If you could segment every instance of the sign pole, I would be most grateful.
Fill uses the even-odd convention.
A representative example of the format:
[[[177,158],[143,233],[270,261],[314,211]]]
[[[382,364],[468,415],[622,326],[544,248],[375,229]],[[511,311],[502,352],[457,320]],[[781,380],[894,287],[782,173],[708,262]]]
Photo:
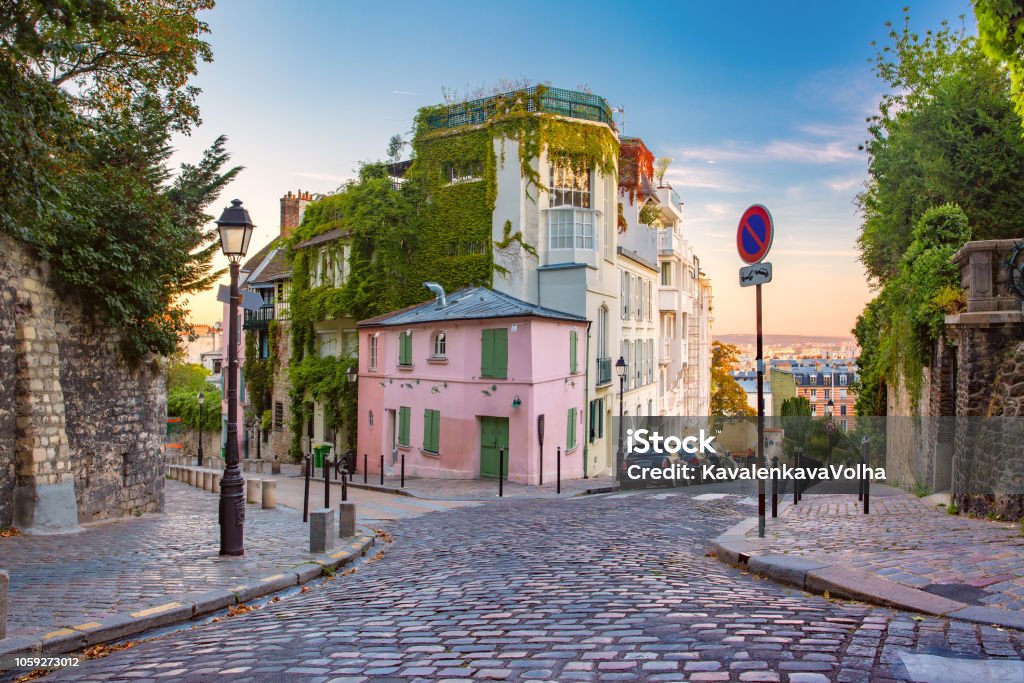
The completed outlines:
[[[755,286],[756,292],[756,352],[757,374],[757,431],[758,445],[757,449],[758,467],[764,467],[764,429],[765,425],[763,385],[764,372],[763,355],[762,310],[762,284]],[[763,477],[758,477],[758,534],[761,539],[765,534],[766,498],[765,481]]]

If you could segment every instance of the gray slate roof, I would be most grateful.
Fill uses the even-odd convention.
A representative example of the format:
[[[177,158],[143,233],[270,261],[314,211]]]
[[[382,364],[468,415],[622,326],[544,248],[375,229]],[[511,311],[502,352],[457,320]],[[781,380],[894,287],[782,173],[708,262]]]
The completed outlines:
[[[472,287],[448,294],[446,298],[447,305],[441,309],[435,299],[403,309],[358,322],[359,327],[376,326],[399,326],[420,323],[533,316],[554,319],[583,322],[588,322],[585,317],[567,313],[531,304],[502,293],[483,287]]]

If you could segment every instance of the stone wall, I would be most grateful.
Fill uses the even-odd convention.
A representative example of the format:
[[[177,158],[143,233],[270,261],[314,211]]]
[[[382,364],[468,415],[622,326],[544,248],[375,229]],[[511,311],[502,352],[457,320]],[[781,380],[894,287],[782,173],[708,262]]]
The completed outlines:
[[[262,446],[269,445],[269,449],[264,449],[261,453],[263,459],[281,462],[292,462],[289,452],[292,440],[291,423],[291,407],[289,373],[289,369],[291,358],[291,325],[289,321],[281,320],[277,345],[275,351],[276,362],[273,381],[271,409],[275,410],[276,404],[281,403],[283,410],[283,418],[282,425],[280,430],[271,429],[269,433],[269,443]]]
[[[96,322],[70,298],[56,291],[48,265],[35,259],[20,243],[0,235],[0,510],[0,526],[13,525],[29,533],[50,533],[74,530],[80,522],[163,509],[163,447],[166,424],[166,372],[159,360],[130,365],[118,353],[118,332]],[[3,428],[14,420],[14,429]]]

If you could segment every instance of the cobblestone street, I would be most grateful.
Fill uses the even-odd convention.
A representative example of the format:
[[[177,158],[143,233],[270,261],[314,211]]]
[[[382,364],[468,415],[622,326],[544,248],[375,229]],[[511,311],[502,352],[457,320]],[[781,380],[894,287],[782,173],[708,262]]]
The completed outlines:
[[[779,521],[769,520],[765,540],[754,542],[764,551],[800,555],[826,554],[845,565],[874,572],[885,578],[915,588],[942,591],[941,585],[956,591],[957,599],[973,604],[1017,610],[1024,610],[1024,541],[1020,524],[998,522],[947,514],[944,508],[929,505],[912,495],[887,487],[875,486],[872,490],[870,515],[863,515],[856,495],[806,495],[795,508],[789,497],[781,504]],[[753,539],[757,531],[747,535]]]
[[[382,558],[352,573],[251,613],[163,637],[50,676],[59,680],[361,680],[517,679],[573,681],[843,681],[921,680],[920,667],[939,666],[950,680],[965,680],[959,666],[972,667],[974,681],[985,666],[1008,681],[1019,674],[1022,640],[1017,632],[820,598],[754,578],[706,556],[709,539],[752,512],[737,496],[699,498],[651,491],[546,501],[519,501],[462,508],[384,524],[395,539]]]

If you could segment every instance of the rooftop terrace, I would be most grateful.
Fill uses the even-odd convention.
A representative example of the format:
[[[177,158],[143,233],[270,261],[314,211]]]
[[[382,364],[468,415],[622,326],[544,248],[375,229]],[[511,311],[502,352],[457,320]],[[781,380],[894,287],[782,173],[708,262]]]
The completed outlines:
[[[525,112],[539,111],[582,120],[605,123],[614,129],[612,111],[604,98],[593,94],[545,86],[531,86],[527,88],[479,99],[438,107],[442,112],[428,116],[425,120],[427,127],[433,129],[442,129],[481,124],[493,117],[511,112],[515,107],[525,105]]]

